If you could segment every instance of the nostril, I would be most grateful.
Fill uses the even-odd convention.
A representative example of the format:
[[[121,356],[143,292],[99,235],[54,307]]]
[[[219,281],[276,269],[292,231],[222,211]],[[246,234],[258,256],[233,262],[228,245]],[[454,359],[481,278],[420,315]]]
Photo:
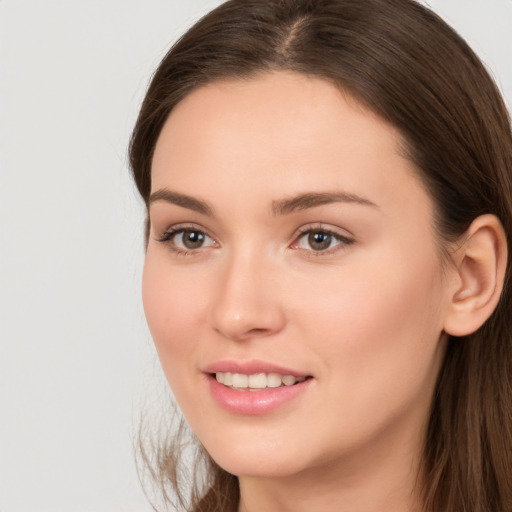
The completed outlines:
[[[272,332],[271,331],[270,329],[260,328],[253,328],[247,332],[247,334],[262,335],[268,334]]]

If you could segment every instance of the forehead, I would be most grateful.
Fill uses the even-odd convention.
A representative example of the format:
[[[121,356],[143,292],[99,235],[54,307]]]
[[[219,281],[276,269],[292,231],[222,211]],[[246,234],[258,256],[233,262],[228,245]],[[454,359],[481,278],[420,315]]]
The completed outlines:
[[[253,195],[261,190],[279,195],[334,187],[357,194],[377,197],[387,193],[392,201],[393,192],[399,185],[402,193],[413,188],[425,194],[411,162],[402,155],[400,135],[396,129],[328,81],[288,72],[265,73],[253,79],[215,82],[194,91],[175,107],[165,124],[156,146],[152,165],[152,190],[170,186],[174,189],[186,193],[192,182],[198,194],[207,194],[225,187],[232,193],[234,187],[238,187],[239,193]]]
[[[193,91],[174,108],[164,126],[156,147],[156,157],[163,144],[165,149],[179,149],[182,143],[194,137],[197,148],[222,151],[231,153],[242,152],[249,141],[261,144],[260,158],[264,155],[264,150],[278,148],[282,154],[286,150],[306,149],[313,144],[335,142],[340,149],[349,145],[356,150],[353,145],[386,149],[395,148],[398,152],[400,145],[400,137],[397,130],[364,107],[349,95],[326,80],[290,72],[281,71],[262,74],[248,80],[226,80],[214,82]]]

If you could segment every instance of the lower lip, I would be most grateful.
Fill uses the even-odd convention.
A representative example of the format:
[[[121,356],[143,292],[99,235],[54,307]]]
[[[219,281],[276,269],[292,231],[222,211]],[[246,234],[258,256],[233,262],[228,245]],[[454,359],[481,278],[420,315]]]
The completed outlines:
[[[298,397],[308,389],[312,379],[310,378],[290,386],[283,386],[276,388],[269,388],[253,391],[240,391],[234,390],[218,382],[213,375],[208,375],[208,382],[212,396],[219,405],[226,410],[233,413],[255,415],[268,413],[290,402]]]

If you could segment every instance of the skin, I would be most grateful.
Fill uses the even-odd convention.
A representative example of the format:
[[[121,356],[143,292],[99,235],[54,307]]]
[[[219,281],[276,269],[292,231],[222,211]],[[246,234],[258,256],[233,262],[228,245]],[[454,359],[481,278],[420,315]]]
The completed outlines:
[[[147,319],[166,377],[191,428],[219,466],[240,477],[241,511],[410,511],[419,508],[416,484],[421,447],[433,392],[447,341],[442,329],[450,309],[456,279],[443,263],[433,226],[433,206],[411,162],[402,155],[399,132],[326,81],[278,71],[245,81],[216,82],[191,93],[171,112],[155,148],[152,171],[152,193],[157,193],[149,208],[151,227],[143,278],[143,298]],[[256,359],[271,362],[313,377],[304,393],[266,415],[243,415],[223,410],[212,398],[202,370],[218,360],[250,361]],[[344,192],[368,202],[338,201],[277,213],[275,204],[303,193]],[[161,198],[164,188],[208,203],[211,211],[200,212]],[[205,233],[203,246],[187,250],[180,234],[161,242],[172,226]],[[308,230],[334,232],[329,248],[322,251],[308,243]]]

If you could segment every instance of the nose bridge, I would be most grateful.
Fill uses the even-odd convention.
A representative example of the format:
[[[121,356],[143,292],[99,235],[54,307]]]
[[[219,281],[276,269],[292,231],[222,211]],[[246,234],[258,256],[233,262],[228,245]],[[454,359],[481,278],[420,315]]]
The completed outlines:
[[[241,340],[248,337],[268,335],[279,331],[284,324],[284,314],[276,289],[276,279],[278,274],[275,261],[256,248],[248,244],[228,252],[224,260],[217,279],[217,288],[212,305],[212,323],[215,330],[228,338],[235,340]]]

